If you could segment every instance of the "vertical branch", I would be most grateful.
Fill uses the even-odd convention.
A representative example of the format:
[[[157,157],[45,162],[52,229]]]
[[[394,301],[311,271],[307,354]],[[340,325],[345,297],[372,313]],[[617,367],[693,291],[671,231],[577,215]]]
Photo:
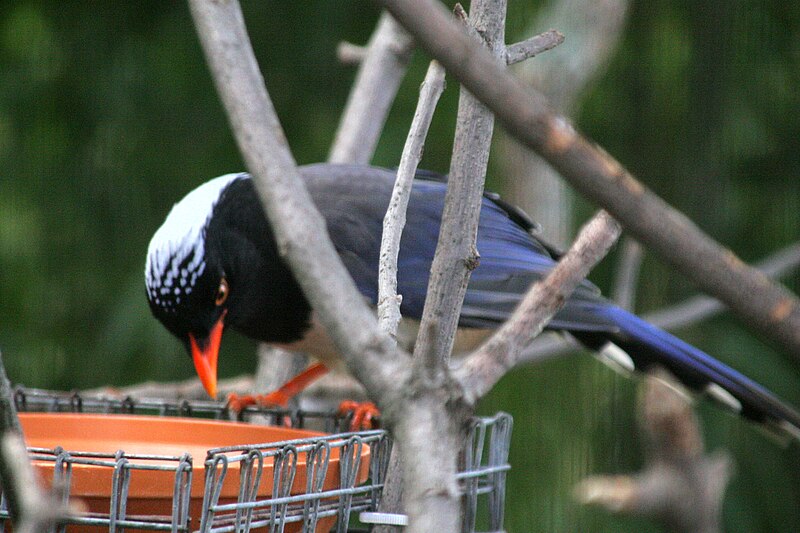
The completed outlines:
[[[460,490],[456,481],[457,463],[457,450],[461,449],[464,440],[463,429],[471,412],[468,406],[463,402],[459,384],[452,379],[449,369],[438,357],[432,344],[428,351],[414,356],[411,366],[411,376],[404,390],[407,400],[404,404],[404,413],[396,420],[395,433],[404,475],[403,480],[404,501],[410,520],[409,533],[427,533],[433,531],[440,533],[457,531],[461,520]],[[435,329],[438,325],[433,321],[421,327]],[[430,337],[435,338],[435,332],[428,332]]]
[[[425,140],[437,102],[444,89],[445,71],[438,62],[432,60],[420,89],[419,100],[406,141],[397,172],[397,176],[383,224],[383,231],[380,250],[378,312],[379,326],[394,338],[401,318],[400,311],[401,295],[397,295],[397,262],[402,234],[406,218],[406,211],[415,173],[422,155]]]
[[[397,262],[402,234],[405,223],[407,206],[415,173],[422,154],[425,140],[437,102],[444,89],[445,71],[438,62],[432,60],[420,90],[420,97],[401,158],[389,206],[384,219],[380,253],[379,275],[378,318],[380,327],[394,338],[401,318],[400,307],[402,296],[397,294]],[[383,512],[397,513],[402,511],[403,483],[402,475],[403,467],[398,450],[393,450],[380,506]],[[381,533],[396,530],[390,526],[377,526],[376,533]]]
[[[460,97],[453,152],[438,244],[432,266],[420,331],[415,349],[415,358],[429,350],[432,344],[439,360],[446,362],[452,350],[461,309],[471,271],[478,265],[479,257],[476,247],[477,230],[483,193],[484,181],[493,131],[494,115],[462,86]],[[483,38],[498,62],[505,61],[505,25],[506,1],[477,0],[471,3],[470,23]],[[424,325],[435,321],[438,325],[436,337],[431,337],[430,332],[435,330]]]
[[[362,62],[353,88],[350,94],[328,158],[331,163],[353,163],[368,164],[372,157],[390,108],[403,77],[414,46],[413,40],[407,33],[388,13],[384,12],[381,16],[376,29],[368,45],[366,54]]]

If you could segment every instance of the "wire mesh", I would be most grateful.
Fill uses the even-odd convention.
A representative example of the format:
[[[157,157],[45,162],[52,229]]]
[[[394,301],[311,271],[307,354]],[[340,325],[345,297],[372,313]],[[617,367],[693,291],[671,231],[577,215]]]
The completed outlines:
[[[192,459],[187,453],[182,456],[127,454],[123,451],[112,454],[72,451],[62,449],[28,448],[30,459],[40,464],[53,464],[52,469],[40,468],[39,473],[52,472],[51,484],[63,489],[63,499],[67,500],[76,481],[73,471],[77,467],[88,467],[89,475],[107,479],[111,488],[109,497],[104,497],[107,514],[89,511],[70,518],[63,524],[52,529],[57,532],[74,531],[98,531],[121,532],[126,529],[143,529],[155,531],[189,532],[189,502],[192,477]],[[129,492],[132,483],[138,483],[140,474],[145,472],[161,472],[163,482],[172,486],[172,512],[168,515],[141,514],[128,512]],[[4,495],[0,507],[0,527],[5,532],[9,518]],[[90,507],[93,502],[83,501]],[[91,495],[85,499],[94,500]]]
[[[114,454],[56,449],[29,448],[30,457],[39,464],[52,464],[52,484],[62,488],[66,500],[78,481],[73,470],[90,466],[94,475],[106,476],[111,494],[52,531],[62,533],[102,531],[119,532],[134,530],[211,533],[260,531],[283,532],[368,531],[357,520],[359,513],[377,511],[389,462],[391,442],[385,431],[340,432],[350,421],[337,413],[280,409],[247,408],[241,415],[241,420],[281,424],[289,422],[296,428],[311,428],[332,433],[326,436],[270,443],[246,444],[208,450],[204,461],[204,483],[200,513],[190,511],[192,475],[203,475],[193,470],[193,459],[188,453],[181,456],[131,454],[121,450]],[[488,531],[502,531],[506,478],[512,421],[510,414],[500,413],[492,417],[474,418],[463,450],[454,450],[461,466],[458,478],[463,490],[464,532],[475,532],[480,498],[485,502]],[[184,401],[123,398],[18,388],[14,398],[20,412],[55,412],[156,415],[226,419],[231,417],[224,403],[208,401]],[[132,485],[155,482],[144,477],[158,471],[160,490],[171,489],[171,511],[154,513],[130,494]],[[0,500],[0,532],[11,526],[4,495]]]
[[[209,450],[205,463],[206,493],[200,527],[202,533],[219,533],[263,528],[269,531],[291,530],[287,526],[294,523],[297,531],[347,531],[352,513],[375,509],[379,500],[388,463],[390,444],[386,433],[381,430],[371,431],[333,435],[311,440],[307,439]],[[240,475],[237,502],[222,503],[219,496],[231,468],[238,462]],[[258,486],[271,488],[268,495],[258,495]]]

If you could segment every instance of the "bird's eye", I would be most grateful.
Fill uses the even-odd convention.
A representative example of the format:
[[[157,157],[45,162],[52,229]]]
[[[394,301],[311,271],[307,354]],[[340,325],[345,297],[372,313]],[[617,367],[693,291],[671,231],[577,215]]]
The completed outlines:
[[[216,293],[215,300],[215,304],[220,307],[226,300],[228,296],[229,292],[229,287],[227,282],[225,278],[222,278],[219,286]]]

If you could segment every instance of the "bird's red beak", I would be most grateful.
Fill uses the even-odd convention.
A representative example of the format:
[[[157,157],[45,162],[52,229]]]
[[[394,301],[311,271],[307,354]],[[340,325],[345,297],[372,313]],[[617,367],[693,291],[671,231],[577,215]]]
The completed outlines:
[[[225,313],[224,311],[212,328],[208,337],[199,341],[189,332],[190,347],[195,368],[202,384],[210,397],[216,399],[217,391],[217,366],[218,356],[224,325],[224,319]]]

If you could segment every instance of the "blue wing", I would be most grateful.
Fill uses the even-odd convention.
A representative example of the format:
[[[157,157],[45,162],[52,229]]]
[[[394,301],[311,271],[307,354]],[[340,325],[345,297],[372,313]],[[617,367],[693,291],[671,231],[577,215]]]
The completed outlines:
[[[617,307],[602,297],[596,287],[584,280],[548,325],[548,329],[568,331],[590,348],[600,349],[609,341],[624,349],[639,370],[655,365],[664,366],[691,388],[703,390],[713,383],[720,387],[740,405],[742,414],[752,420],[776,424],[800,439],[800,415],[758,384],[694,347]],[[531,235],[532,224],[522,212],[488,194],[483,200],[477,238],[480,263],[471,275],[459,322],[462,327],[495,328],[508,318],[530,285],[547,274],[554,264],[552,250]],[[394,172],[373,167],[324,164],[304,167],[303,171],[312,196],[326,219],[330,236],[360,291],[374,304],[377,299],[377,275],[382,222],[393,186]],[[412,189],[398,262],[398,292],[403,296],[401,311],[404,317],[421,318],[431,265],[437,242],[446,187],[444,178],[425,172],[419,174]]]

